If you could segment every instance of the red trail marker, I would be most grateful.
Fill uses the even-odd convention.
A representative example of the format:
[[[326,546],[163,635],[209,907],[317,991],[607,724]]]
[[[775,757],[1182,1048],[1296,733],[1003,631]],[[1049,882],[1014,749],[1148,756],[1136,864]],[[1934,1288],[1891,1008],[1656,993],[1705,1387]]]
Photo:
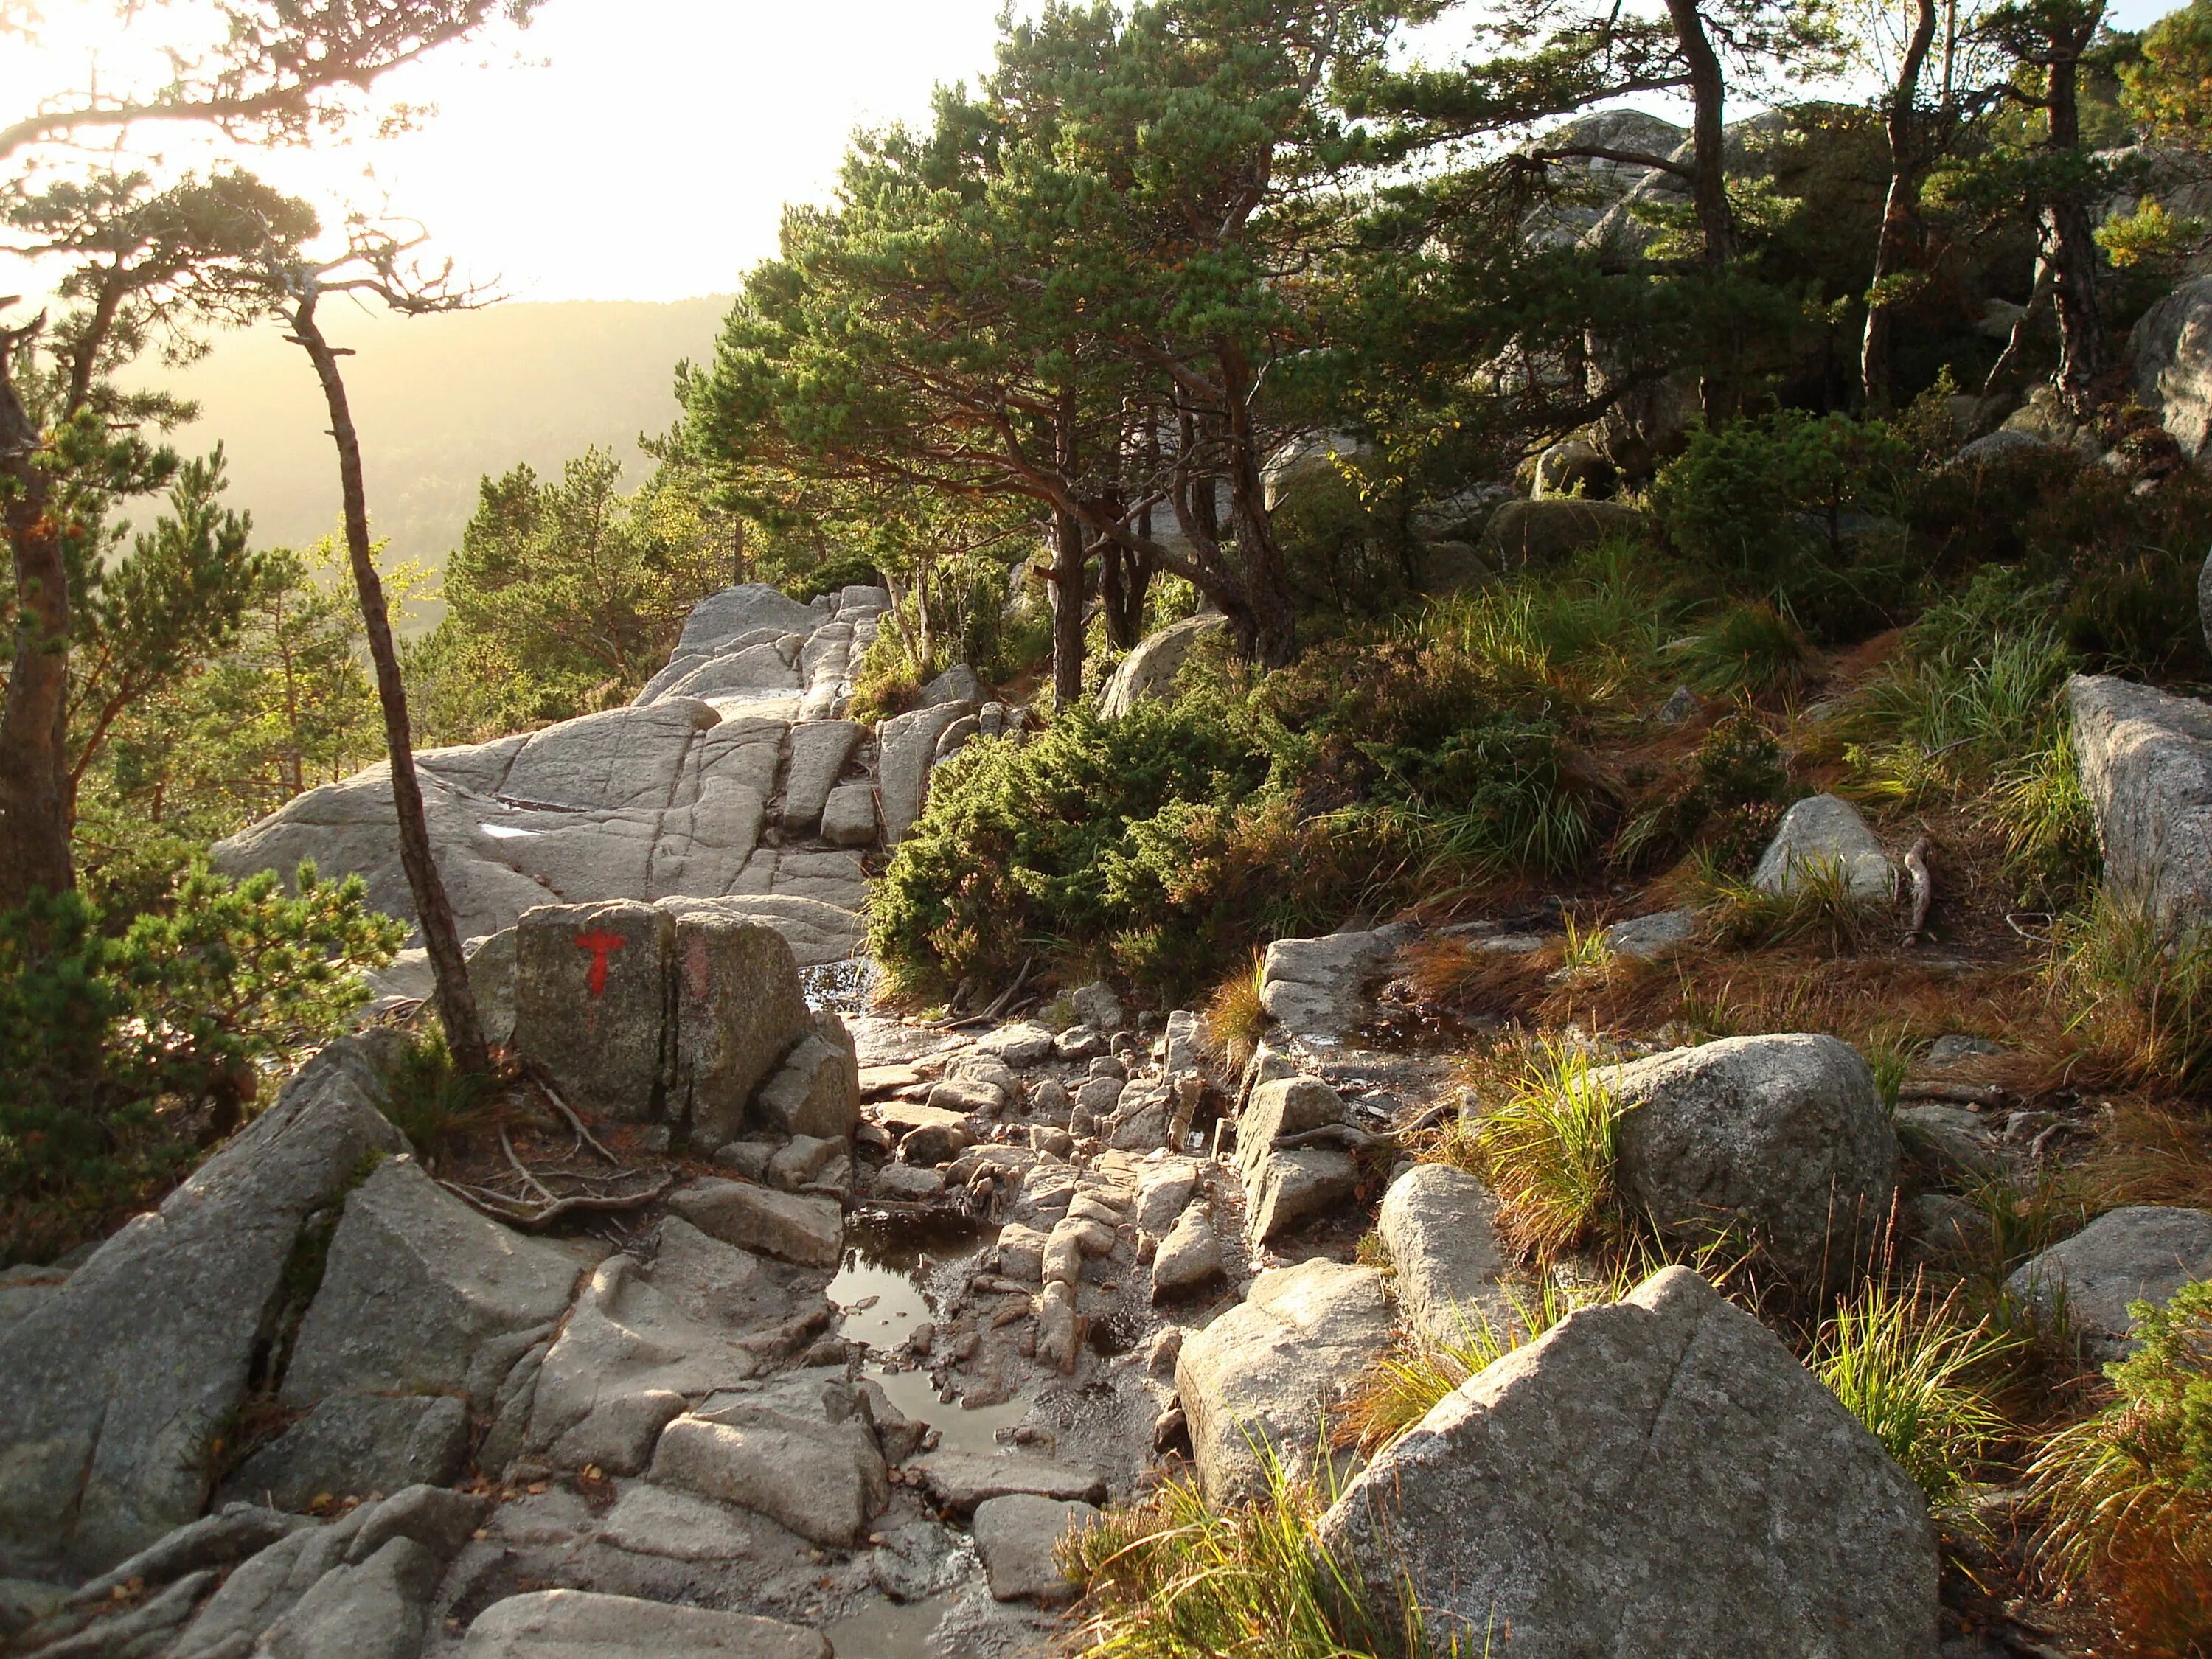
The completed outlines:
[[[590,994],[594,999],[603,994],[607,975],[610,952],[624,947],[627,942],[619,935],[603,928],[596,928],[592,931],[574,936],[574,943],[579,949],[592,951],[594,957],[590,970],[587,982]]]

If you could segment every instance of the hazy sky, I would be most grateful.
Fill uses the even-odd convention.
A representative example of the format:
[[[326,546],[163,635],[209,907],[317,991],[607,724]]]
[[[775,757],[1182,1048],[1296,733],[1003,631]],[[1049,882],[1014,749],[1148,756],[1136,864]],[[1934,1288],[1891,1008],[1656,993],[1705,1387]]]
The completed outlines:
[[[422,221],[465,272],[519,299],[665,299],[732,290],[745,266],[773,251],[781,204],[825,196],[848,135],[856,125],[925,118],[934,83],[973,76],[989,64],[1000,0],[547,0],[529,31],[487,38],[386,79],[386,96],[440,107],[418,132],[253,157],[252,164],[273,182],[317,200],[332,219],[340,203],[389,206]],[[0,46],[0,116],[27,109],[44,94],[102,72],[112,81],[198,6],[152,6],[131,29],[118,29],[106,0],[46,0],[41,46]],[[137,142],[177,166],[206,155],[200,140],[149,130]],[[2113,21],[2134,27],[2170,9],[2172,0],[2118,0]]]

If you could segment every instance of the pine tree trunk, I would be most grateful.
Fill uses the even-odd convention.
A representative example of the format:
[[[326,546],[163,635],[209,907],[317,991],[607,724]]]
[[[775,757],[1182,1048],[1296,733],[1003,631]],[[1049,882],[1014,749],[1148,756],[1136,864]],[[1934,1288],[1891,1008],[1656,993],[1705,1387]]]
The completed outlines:
[[[2052,300],[2061,341],[2057,386],[2062,404],[2075,416],[2087,416],[2094,406],[2094,384],[2104,370],[2103,329],[2099,289],[2099,257],[2087,205],[2076,191],[2068,191],[2051,204],[2045,216]],[[2049,147],[2057,152],[2077,150],[2081,143],[2078,102],[2079,57],[2088,46],[2102,15],[2102,4],[2093,4],[2053,55],[2048,85]]]
[[[13,655],[3,707],[0,707],[0,908],[20,906],[38,893],[59,894],[75,886],[70,844],[71,795],[66,749],[67,689],[70,603],[65,555],[58,526],[51,514],[51,477],[36,464],[41,440],[12,381],[13,356],[30,331],[0,331],[0,471],[10,485],[3,520],[14,567],[18,604]]]
[[[325,393],[338,454],[347,548],[374,665],[386,730],[402,860],[434,975],[436,1004],[454,1063],[462,1072],[483,1074],[491,1070],[488,1048],[472,995],[452,910],[433,856],[422,792],[415,766],[406,700],[384,593],[372,555],[358,440],[335,352],[322,335],[314,317],[316,297],[312,290],[293,310],[294,338],[309,355]]]
[[[1919,82],[1935,40],[1937,21],[1935,0],[1918,0],[1914,30],[1902,58],[1884,118],[1892,171],[1877,240],[1861,349],[1861,385],[1867,414],[1887,415],[1893,407],[1892,332],[1893,306],[1883,295],[1884,283],[1909,267],[1916,247],[1922,173],[1929,160],[1917,106]]]

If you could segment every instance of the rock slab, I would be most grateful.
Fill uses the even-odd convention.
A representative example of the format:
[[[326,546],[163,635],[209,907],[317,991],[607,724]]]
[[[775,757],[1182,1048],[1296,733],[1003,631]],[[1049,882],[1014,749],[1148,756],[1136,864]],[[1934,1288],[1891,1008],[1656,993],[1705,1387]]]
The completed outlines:
[[[1622,1303],[1582,1310],[1471,1378],[1351,1484],[1324,1518],[1321,1537],[1389,1608],[1405,1583],[1425,1613],[1428,1638],[1478,1653],[1510,1632],[1511,1651],[1534,1659],[1577,1659],[1598,1653],[1646,1659],[1936,1659],[1938,1558],[1921,1492],[1865,1430],[1770,1333],[1684,1267],[1658,1273]]]

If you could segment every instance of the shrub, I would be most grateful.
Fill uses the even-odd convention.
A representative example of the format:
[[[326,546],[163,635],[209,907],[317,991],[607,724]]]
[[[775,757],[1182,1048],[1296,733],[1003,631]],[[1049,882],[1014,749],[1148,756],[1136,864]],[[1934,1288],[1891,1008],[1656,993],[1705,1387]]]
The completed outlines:
[[[435,1025],[413,1036],[394,1056],[385,1074],[387,1099],[384,1115],[405,1136],[426,1167],[434,1171],[448,1144],[492,1122],[497,1112],[492,1097],[493,1079],[483,1074],[457,1072],[442,1030]]]
[[[404,923],[366,909],[361,878],[325,882],[303,865],[292,897],[268,873],[236,884],[200,869],[181,877],[162,909],[135,916],[116,934],[102,932],[99,910],[78,894],[63,894],[0,915],[0,1073],[10,1085],[0,1096],[0,1249],[9,1259],[61,1249],[114,1208],[138,1204],[188,1164],[200,1147],[231,1132],[256,1098],[262,1068],[337,1034],[368,998],[361,973],[388,963],[405,932]]]
[[[1808,1365],[1867,1428],[1921,1488],[1933,1507],[1957,1496],[2008,1426],[1982,1381],[2012,1345],[1981,1322],[1966,1327],[1955,1317],[1955,1296],[1932,1304],[1919,1284],[1903,1289],[1876,1280],[1834,1311],[1818,1333]]]
[[[1060,1547],[1063,1569],[1085,1589],[1076,1634],[1085,1650],[1127,1656],[1132,1659],[1360,1659],[1382,1654],[1418,1659],[1430,1652],[1409,1595],[1398,1607],[1376,1607],[1359,1579],[1331,1555],[1316,1535],[1326,1501],[1310,1483],[1291,1480],[1273,1455],[1262,1457],[1267,1490],[1259,1500],[1214,1509],[1189,1478],[1171,1479],[1139,1503],[1113,1511]]]
[[[1615,838],[1611,858],[1625,870],[1644,867],[1699,845],[1716,866],[1729,870],[1748,865],[1771,838],[1789,782],[1778,745],[1771,732],[1747,711],[1735,712],[1716,722],[1702,738],[1686,772],[1671,778],[1662,793],[1635,812]]]
[[[2039,1560],[2059,1583],[2097,1593],[2111,1610],[2126,1652],[2148,1656],[2200,1656],[2212,1647],[2212,1281],[2184,1285],[2164,1308],[2140,1302],[2130,1309],[2142,1344],[2136,1354],[2106,1368],[2113,1398],[2095,1414],[2051,1436],[2039,1449],[2029,1472],[2029,1490],[2045,1521]]]
[[[1671,538],[1687,556],[1743,589],[1778,599],[1819,638],[1854,638],[1883,624],[1900,600],[1910,574],[1893,535],[1887,545],[1868,546],[1866,516],[1892,511],[1911,460],[1909,445],[1882,422],[1784,410],[1765,418],[1692,429],[1684,453],[1662,470],[1650,495]]]

